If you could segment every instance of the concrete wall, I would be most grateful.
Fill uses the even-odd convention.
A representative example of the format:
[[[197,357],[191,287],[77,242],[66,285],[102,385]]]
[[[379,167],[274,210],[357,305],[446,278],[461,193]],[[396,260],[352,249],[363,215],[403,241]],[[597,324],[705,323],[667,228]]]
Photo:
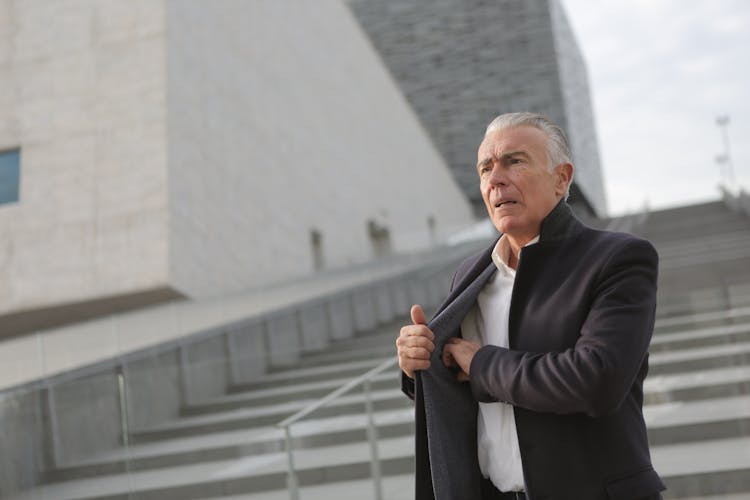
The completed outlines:
[[[209,4],[196,0],[167,1],[169,133],[170,245],[171,280],[179,290],[195,298],[294,278],[314,271],[311,230],[322,234],[322,254],[327,267],[339,267],[372,259],[376,254],[368,232],[368,220],[388,228],[394,252],[430,246],[428,217],[434,217],[438,239],[471,222],[469,208],[441,158],[348,9],[338,0],[287,3],[273,0],[227,0]]]
[[[153,288],[167,280],[166,197],[166,137],[163,5],[149,0],[39,2],[0,0],[0,149],[21,148],[20,201],[0,208],[0,314]]]
[[[555,0],[502,0],[487,2],[476,0],[461,2],[426,0],[346,0],[435,142],[463,190],[479,208],[478,213],[484,214],[474,167],[477,147],[490,120],[500,113],[515,111],[530,111],[544,113],[561,125],[578,128],[569,132],[573,141],[574,161],[582,163],[582,189],[597,209],[601,209],[602,188],[596,184],[595,172],[599,167],[595,148],[580,146],[597,142],[586,113],[580,121],[568,121],[569,115],[590,110],[588,90],[583,84],[574,88],[569,82],[586,83],[585,67],[571,33],[560,29],[561,21]],[[568,95],[569,91],[582,92],[574,98]]]

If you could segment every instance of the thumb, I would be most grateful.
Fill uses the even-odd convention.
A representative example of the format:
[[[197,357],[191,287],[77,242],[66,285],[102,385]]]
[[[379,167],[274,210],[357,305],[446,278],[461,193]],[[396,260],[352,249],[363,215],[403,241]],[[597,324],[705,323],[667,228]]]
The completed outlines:
[[[414,304],[411,309],[411,317],[413,324],[417,325],[422,324],[427,324],[425,314],[421,306]]]

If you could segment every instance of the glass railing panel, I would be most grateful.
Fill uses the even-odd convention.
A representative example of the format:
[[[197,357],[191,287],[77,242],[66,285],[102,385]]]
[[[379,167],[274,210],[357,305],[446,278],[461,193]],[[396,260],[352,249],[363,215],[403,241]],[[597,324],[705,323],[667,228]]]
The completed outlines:
[[[28,498],[42,498],[35,495],[28,496],[29,492],[45,481],[45,473],[53,459],[46,429],[49,425],[49,420],[45,417],[46,393],[38,387],[31,386],[15,389],[7,389],[0,392],[0,498],[14,498],[19,495]]]
[[[9,498],[69,498],[152,492],[161,488],[178,498],[185,495],[220,496],[220,490],[249,493],[285,489],[286,475],[284,433],[276,424],[395,355],[395,339],[407,308],[398,303],[419,296],[429,301],[437,294],[424,287],[444,285],[445,279],[429,272],[430,285],[418,286],[400,276],[349,291],[341,291],[259,314],[243,316],[235,296],[192,306],[189,300],[98,319],[54,335],[40,331],[27,364],[37,366],[30,378],[37,381],[23,392],[3,393],[2,415],[15,437],[2,439],[14,464],[2,467],[0,491]],[[367,399],[360,384],[290,427],[295,449],[308,476],[303,476],[303,487],[310,484],[310,471],[325,471],[331,464],[315,462],[318,452],[336,455],[338,447],[367,448]],[[404,437],[413,432],[411,402],[401,394],[396,367],[372,377],[370,397],[372,418],[380,438]],[[346,455],[333,461],[346,462]]]

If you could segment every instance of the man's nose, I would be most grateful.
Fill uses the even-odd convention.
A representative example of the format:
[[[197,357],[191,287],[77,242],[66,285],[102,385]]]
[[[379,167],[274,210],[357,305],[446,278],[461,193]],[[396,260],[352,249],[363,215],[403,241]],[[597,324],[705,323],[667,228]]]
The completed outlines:
[[[505,185],[508,183],[507,172],[503,169],[501,165],[495,164],[491,170],[489,177],[489,181],[491,185]]]

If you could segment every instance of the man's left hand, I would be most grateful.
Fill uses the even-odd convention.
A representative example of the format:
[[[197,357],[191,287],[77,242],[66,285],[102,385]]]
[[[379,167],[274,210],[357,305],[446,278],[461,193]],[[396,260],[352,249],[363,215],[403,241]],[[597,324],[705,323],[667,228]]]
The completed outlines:
[[[458,374],[458,381],[468,381],[471,362],[476,352],[480,349],[481,345],[477,343],[459,338],[454,337],[447,340],[443,348],[442,356],[442,360],[445,365],[450,368],[458,367],[461,371]]]

